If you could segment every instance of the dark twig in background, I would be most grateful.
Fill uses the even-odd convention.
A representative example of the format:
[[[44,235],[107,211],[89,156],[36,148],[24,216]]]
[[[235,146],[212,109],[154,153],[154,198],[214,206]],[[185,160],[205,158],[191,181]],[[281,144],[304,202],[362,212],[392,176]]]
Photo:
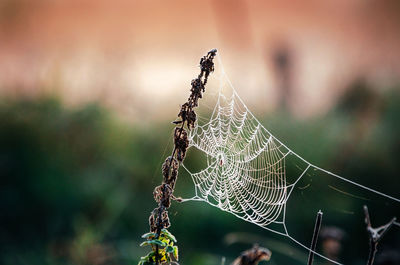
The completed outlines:
[[[189,146],[188,133],[185,129],[185,124],[188,131],[190,130],[195,126],[196,118],[196,114],[193,109],[198,106],[198,100],[202,97],[202,93],[205,92],[205,86],[207,82],[209,74],[214,71],[214,65],[213,60],[216,54],[217,50],[213,49],[205,56],[200,59],[200,73],[197,78],[193,79],[191,83],[191,93],[187,102],[182,105],[178,116],[179,120],[172,122],[178,126],[174,130],[174,147],[171,156],[167,157],[162,167],[163,181],[161,185],[156,187],[153,193],[155,200],[158,204],[158,207],[153,210],[149,218],[150,231],[155,233],[155,239],[159,239],[161,231],[169,227],[170,223],[167,209],[170,207],[171,199],[180,200],[173,196],[174,189],[178,174],[178,170],[185,157],[188,146]],[[155,260],[156,264],[165,263],[161,261],[159,245],[155,244]]]
[[[311,246],[308,258],[308,265],[312,265],[315,251],[317,243],[319,233],[322,221],[322,216],[323,214],[320,209],[317,214],[317,215],[314,228],[313,235],[311,243]]]
[[[368,258],[367,265],[372,265],[377,251],[377,247],[379,242],[395,222],[397,217],[393,217],[391,221],[384,225],[379,227],[375,228],[372,227],[368,210],[367,206],[364,205],[365,222],[367,227],[368,236],[369,236],[370,247],[369,256]]]

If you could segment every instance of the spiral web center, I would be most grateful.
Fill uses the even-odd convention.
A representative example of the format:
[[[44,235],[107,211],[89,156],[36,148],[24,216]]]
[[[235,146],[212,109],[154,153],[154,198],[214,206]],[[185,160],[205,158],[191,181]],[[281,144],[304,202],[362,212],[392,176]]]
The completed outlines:
[[[286,204],[294,188],[306,173],[312,170],[322,172],[346,182],[399,203],[399,199],[357,183],[321,168],[310,163],[287,147],[270,133],[257,119],[250,111],[241,99],[223,71],[220,80],[221,87],[227,83],[230,88],[230,92],[227,96],[220,87],[217,101],[210,119],[204,124],[197,123],[194,129],[190,130],[189,139],[190,147],[194,147],[206,154],[208,163],[207,167],[198,172],[191,172],[183,163],[183,166],[191,176],[195,187],[195,196],[182,201],[194,200],[199,201],[204,201],[234,215],[239,218],[259,226],[272,232],[288,237],[296,243],[309,251],[310,249],[290,235],[287,229],[285,221],[286,215]],[[298,172],[288,180],[286,165],[289,157],[294,157],[303,163]],[[315,254],[335,264],[339,263],[315,252]],[[219,66],[223,69],[221,61]],[[282,228],[277,230],[276,226]]]

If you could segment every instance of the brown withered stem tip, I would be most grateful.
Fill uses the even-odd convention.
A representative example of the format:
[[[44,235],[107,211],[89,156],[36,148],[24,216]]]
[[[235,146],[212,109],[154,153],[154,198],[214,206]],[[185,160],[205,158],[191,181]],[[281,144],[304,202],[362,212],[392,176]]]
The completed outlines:
[[[170,223],[167,210],[170,206],[172,199],[179,201],[180,199],[175,197],[173,194],[178,175],[179,166],[183,161],[186,155],[187,148],[189,147],[188,132],[195,126],[196,118],[196,114],[194,108],[198,106],[198,101],[202,96],[205,91],[205,86],[207,82],[209,74],[214,71],[214,64],[213,60],[218,50],[214,49],[201,58],[199,65],[200,71],[199,75],[191,81],[190,95],[187,101],[182,105],[178,115],[178,119],[172,122],[177,125],[174,130],[174,147],[171,156],[167,157],[162,166],[162,171],[163,179],[162,184],[156,187],[153,193],[155,201],[158,203],[158,207],[153,210],[149,218],[150,231],[156,233],[158,238],[162,229],[170,227]],[[156,263],[159,264],[159,258],[156,254]],[[158,245],[157,245],[156,253],[158,254]]]
[[[271,257],[271,252],[270,250],[266,248],[260,247],[258,245],[254,245],[252,248],[241,253],[239,257],[235,259],[231,265],[256,265],[261,261],[269,261]]]

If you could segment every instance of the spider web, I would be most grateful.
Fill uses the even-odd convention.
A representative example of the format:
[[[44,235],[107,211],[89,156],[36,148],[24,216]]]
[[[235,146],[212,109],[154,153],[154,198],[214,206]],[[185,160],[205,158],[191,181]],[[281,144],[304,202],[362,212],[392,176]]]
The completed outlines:
[[[400,199],[391,196],[367,187],[328,171],[310,163],[287,147],[268,131],[258,120],[247,107],[236,91],[225,73],[219,56],[217,56],[221,73],[219,88],[217,95],[217,100],[210,119],[203,124],[197,123],[194,129],[190,130],[189,139],[190,147],[194,147],[206,155],[207,164],[205,168],[197,172],[191,172],[183,163],[183,166],[191,176],[195,187],[195,196],[182,201],[204,201],[239,218],[259,226],[265,229],[289,238],[309,251],[310,249],[290,235],[286,226],[286,205],[296,185],[308,171],[317,170],[361,188],[400,203]],[[288,173],[287,164],[292,162],[294,158],[301,162],[301,166],[297,166],[297,171]],[[318,253],[313,252],[317,255],[336,264],[341,264]]]

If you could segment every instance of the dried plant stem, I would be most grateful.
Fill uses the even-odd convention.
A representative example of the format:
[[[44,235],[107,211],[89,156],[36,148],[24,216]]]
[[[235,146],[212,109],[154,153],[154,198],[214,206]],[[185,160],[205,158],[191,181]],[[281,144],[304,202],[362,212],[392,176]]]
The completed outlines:
[[[210,50],[207,55],[201,58],[200,63],[200,73],[196,79],[192,80],[191,85],[191,94],[186,103],[182,105],[178,117],[180,120],[174,121],[175,124],[180,124],[180,126],[176,127],[174,133],[174,147],[171,155],[167,158],[162,167],[163,181],[161,185],[156,187],[154,191],[154,197],[159,206],[154,209],[149,219],[150,231],[156,233],[156,239],[158,239],[162,230],[170,226],[167,210],[170,206],[171,199],[176,199],[173,195],[175,185],[178,173],[179,166],[184,160],[189,143],[187,133],[184,126],[189,130],[194,127],[196,119],[196,115],[193,109],[198,106],[198,99],[202,97],[202,92],[205,92],[205,87],[209,74],[214,71],[214,65],[213,60],[216,54],[217,50]],[[159,246],[157,244],[155,256],[156,264],[160,264]]]
[[[323,214],[320,209],[317,214],[316,220],[314,228],[313,235],[311,243],[311,246],[308,258],[308,265],[312,265],[314,257],[314,253],[316,248],[318,237],[322,221],[322,216]]]
[[[377,228],[373,228],[371,224],[370,218],[367,206],[364,205],[365,222],[367,227],[367,231],[369,236],[369,240],[370,248],[369,254],[367,262],[367,265],[372,265],[374,261],[377,250],[377,248],[378,244],[383,237],[386,233],[396,221],[396,217],[393,217],[390,222],[384,225]]]

